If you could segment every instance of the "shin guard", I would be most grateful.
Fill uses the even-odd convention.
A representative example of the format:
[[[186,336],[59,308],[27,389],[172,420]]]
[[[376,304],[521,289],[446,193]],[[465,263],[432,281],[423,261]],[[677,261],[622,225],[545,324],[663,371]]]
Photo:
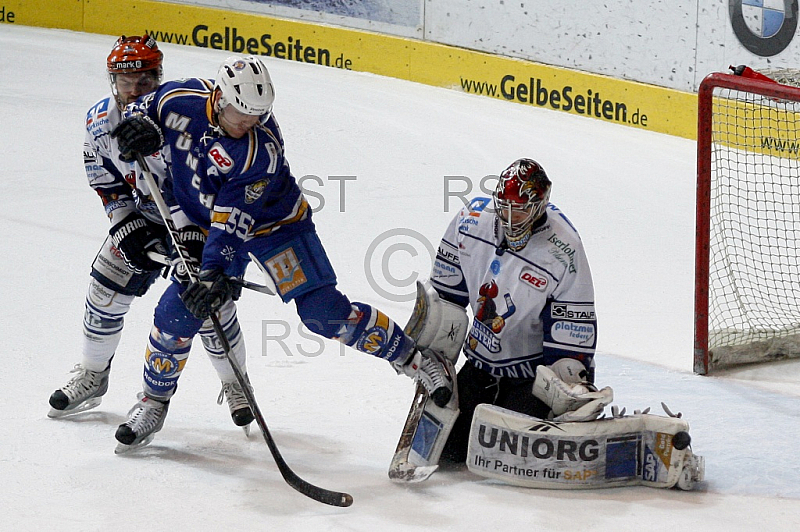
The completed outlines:
[[[192,338],[180,337],[163,332],[158,328],[154,326],[151,331],[145,356],[144,373],[144,391],[149,396],[164,401],[168,400],[175,392],[178,379],[185,365],[191,348]]]

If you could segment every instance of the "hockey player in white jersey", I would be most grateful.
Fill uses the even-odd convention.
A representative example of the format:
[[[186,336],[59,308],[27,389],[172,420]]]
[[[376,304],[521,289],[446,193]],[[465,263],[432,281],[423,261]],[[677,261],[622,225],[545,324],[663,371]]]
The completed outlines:
[[[155,90],[161,84],[163,55],[153,38],[145,36],[119,37],[107,59],[107,69],[112,92],[94,104],[87,113],[84,152],[85,169],[89,183],[100,197],[111,224],[111,228],[92,265],[91,276],[85,302],[83,329],[82,360],[71,370],[75,374],[67,384],[50,395],[50,417],[60,417],[80,412],[96,407],[107,390],[111,363],[121,337],[125,316],[135,298],[144,295],[165,266],[148,256],[148,252],[164,255],[167,251],[166,233],[156,206],[135,171],[133,164],[121,161],[116,142],[111,141],[110,132],[121,122],[121,110],[140,96]],[[210,328],[202,339],[223,384],[220,402],[225,395],[234,422],[241,427],[253,421],[253,416]],[[240,363],[244,364],[244,346],[233,306],[222,316]],[[184,244],[197,255],[201,254],[205,236],[195,225],[183,228]],[[150,167],[157,176],[166,175],[166,163],[159,153],[147,158]]]
[[[534,384],[538,368],[549,365],[566,385],[558,399],[576,407],[586,404],[579,397],[581,392],[594,391],[594,361],[597,333],[592,276],[580,237],[566,216],[549,201],[551,182],[541,165],[530,159],[519,159],[503,171],[492,198],[474,198],[451,222],[442,239],[431,275],[431,283],[442,299],[472,310],[473,320],[463,348],[467,360],[456,376],[460,413],[441,456],[445,462],[463,462],[466,457],[472,414],[479,403],[488,403],[544,419],[553,418],[554,406],[544,394],[534,395]],[[608,401],[601,401],[581,412],[580,417],[594,420]],[[564,414],[560,404],[555,414]]]

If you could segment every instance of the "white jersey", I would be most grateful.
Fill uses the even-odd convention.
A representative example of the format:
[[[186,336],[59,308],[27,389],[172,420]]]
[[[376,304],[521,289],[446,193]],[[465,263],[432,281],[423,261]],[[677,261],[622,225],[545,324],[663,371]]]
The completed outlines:
[[[545,222],[535,227],[528,243],[521,251],[513,252],[505,246],[504,234],[489,198],[474,198],[451,222],[441,242],[431,276],[431,282],[443,298],[466,307],[470,305],[473,315],[473,323],[464,345],[465,356],[477,367],[500,377],[534,378],[536,365],[548,365],[563,357],[577,358],[591,368],[596,346],[597,329],[592,276],[580,237],[565,215],[553,204],[548,205]]]
[[[117,143],[111,139],[111,133],[120,122],[122,118],[113,96],[109,94],[93,105],[86,114],[86,132],[84,146],[84,161],[86,174],[90,185],[102,199],[106,212],[112,224],[116,224],[136,209],[151,221],[163,224],[155,204],[149,196],[149,192],[142,185],[141,175],[137,180],[137,173],[133,164],[124,162],[119,158],[119,151]],[[157,180],[166,175],[167,165],[158,152],[146,159]]]

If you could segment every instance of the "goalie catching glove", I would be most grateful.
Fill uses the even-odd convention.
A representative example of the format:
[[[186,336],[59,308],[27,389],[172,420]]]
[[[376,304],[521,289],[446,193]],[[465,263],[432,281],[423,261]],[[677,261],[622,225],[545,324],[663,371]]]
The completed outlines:
[[[148,116],[140,114],[135,114],[123,120],[112,132],[111,137],[117,140],[120,153],[119,158],[126,162],[134,162],[137,153],[147,157],[158,151],[164,143],[163,133],[158,125]]]
[[[609,387],[605,387],[599,390],[586,380],[586,370],[582,363],[574,359],[564,358],[549,366],[538,366],[533,387],[533,395],[551,407],[553,421],[564,422],[591,421],[596,419],[603,413],[604,407],[613,402],[613,390]]]
[[[147,252],[154,252],[162,255],[166,255],[166,249],[161,236],[163,229],[149,221],[137,212],[132,212],[121,221],[113,226],[109,231],[113,244],[119,251],[126,265],[135,272],[140,273],[147,271],[159,270],[163,265],[152,260],[147,256]]]
[[[199,274],[196,281],[191,283],[181,295],[181,299],[189,311],[197,318],[205,319],[218,310],[227,302],[232,299],[238,299],[240,288],[235,285],[230,278],[226,276],[222,270],[216,269],[214,270],[202,270]]]

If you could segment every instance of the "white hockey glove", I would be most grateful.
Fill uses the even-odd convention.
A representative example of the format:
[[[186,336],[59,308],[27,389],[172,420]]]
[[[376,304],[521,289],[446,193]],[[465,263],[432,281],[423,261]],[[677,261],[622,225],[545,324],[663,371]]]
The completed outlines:
[[[613,402],[613,390],[609,387],[605,387],[599,390],[593,385],[584,379],[586,370],[580,362],[572,359],[562,359],[550,366],[538,366],[533,387],[533,395],[544,402],[551,408],[554,421],[563,422],[588,421],[596,419],[603,413],[604,407]]]

